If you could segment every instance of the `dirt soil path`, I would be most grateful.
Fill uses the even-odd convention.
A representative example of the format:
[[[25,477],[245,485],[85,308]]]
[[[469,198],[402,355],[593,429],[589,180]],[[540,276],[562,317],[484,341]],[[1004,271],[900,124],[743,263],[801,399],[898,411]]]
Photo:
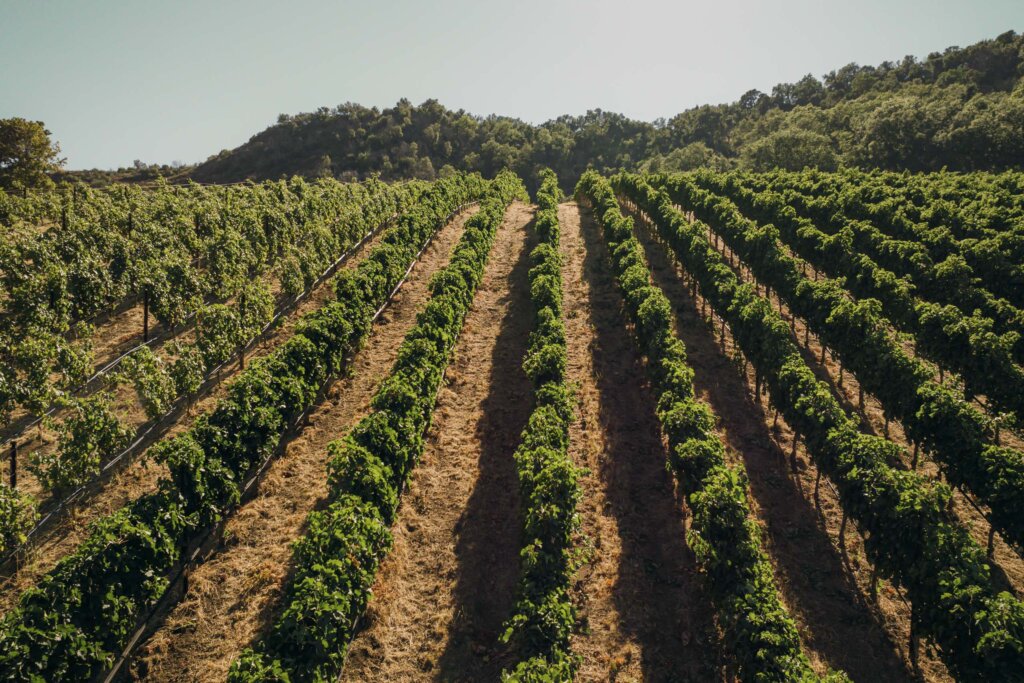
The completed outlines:
[[[34,542],[18,571],[0,580],[0,615],[10,609],[24,590],[33,585],[62,558],[73,551],[86,538],[90,523],[117,510],[142,495],[155,491],[159,478],[166,474],[166,469],[148,460],[144,454],[131,460],[99,487],[97,491],[80,500],[61,518],[53,522]],[[334,297],[333,278],[329,278],[283,320],[283,324],[247,355],[247,362],[265,356],[292,336],[296,324],[303,315],[322,306]],[[168,438],[189,428],[198,416],[211,411],[219,399],[225,396],[230,381],[240,370],[235,361],[222,370],[220,383],[194,405],[190,413],[183,412],[162,438]],[[342,269],[355,268],[382,238],[383,232],[366,244],[343,265]],[[457,219],[438,235],[442,239],[444,234],[461,234],[461,219]]]
[[[802,350],[804,358],[820,380],[828,383],[848,414],[860,416],[862,431],[887,438],[900,446],[904,450],[903,469],[911,469],[913,445],[900,422],[894,419],[886,426],[884,407],[878,399],[865,392],[861,403],[859,382],[853,373],[841,371],[841,365],[832,353],[822,354],[822,346],[803,318],[794,318],[791,308],[773,291],[768,298],[773,307],[782,313],[784,319],[793,321],[794,338]],[[1024,558],[997,533],[994,539],[994,549],[991,566],[998,589],[1010,591],[1018,595],[1024,592]],[[990,525],[982,514],[959,489],[953,488],[954,513],[979,545],[987,547]],[[938,463],[923,452],[918,471],[935,479],[943,479]],[[1021,450],[1024,443],[1018,435],[1004,429],[1003,445]],[[761,285],[745,264],[736,271],[744,282]],[[722,240],[717,248],[722,255],[730,255],[736,263],[744,263]],[[905,338],[901,347],[912,357],[918,358],[913,343]],[[934,372],[933,381],[943,383],[936,365],[921,358]],[[779,241],[780,247],[790,257],[801,260],[784,241]],[[817,281],[819,272],[810,264],[807,271]],[[889,329],[895,333],[890,323]]]
[[[605,243],[589,213],[570,203],[560,206],[569,381],[577,386],[579,415],[570,432],[570,452],[576,464],[590,469],[581,482],[583,494],[580,506],[583,530],[593,548],[591,561],[579,572],[576,591],[584,628],[571,645],[583,659],[579,681],[723,681],[719,638],[703,582],[686,542],[683,504],[665,467],[667,453],[654,410],[654,398],[643,379],[645,371],[627,327],[621,296],[612,278]]]
[[[395,528],[395,545],[381,569],[363,630],[353,643],[343,677],[344,681],[497,681],[506,658],[497,640],[514,603],[519,567],[519,529],[518,484],[512,456],[532,406],[531,386],[520,367],[533,321],[528,282],[529,250],[534,243],[532,227],[533,207],[516,202],[509,208],[495,243],[442,388],[423,455],[406,492]]]
[[[380,381],[389,373],[401,342],[429,295],[427,286],[431,276],[446,264],[472,210],[462,214],[442,229],[416,265],[402,289],[375,324],[365,347],[354,356],[350,375],[331,386],[327,400],[311,414],[308,426],[289,444],[284,455],[270,466],[256,497],[241,507],[227,524],[222,542],[214,556],[191,573],[188,593],[168,616],[164,625],[139,652],[131,669],[138,680],[169,681],[224,681],[232,661],[272,621],[291,567],[291,543],[304,532],[308,512],[327,499],[327,444],[341,437],[369,408],[369,403]]]

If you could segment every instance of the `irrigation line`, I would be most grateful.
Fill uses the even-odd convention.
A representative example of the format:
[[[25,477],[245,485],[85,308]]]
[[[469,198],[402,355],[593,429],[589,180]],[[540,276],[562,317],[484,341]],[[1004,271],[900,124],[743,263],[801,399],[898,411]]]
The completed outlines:
[[[344,674],[348,659],[348,652],[356,637],[361,633],[360,626],[365,614],[365,610],[354,618],[350,634],[344,645],[343,652],[346,654],[342,660],[341,667],[335,679],[340,683]],[[398,493],[398,499],[399,503],[395,515],[396,520],[404,500],[404,493],[407,487],[408,479],[406,479],[401,482]],[[453,353],[465,328],[465,320],[463,320],[463,325],[455,335],[450,348]],[[431,412],[436,410],[438,392],[435,392],[435,398],[434,405]],[[448,364],[445,369],[445,375],[451,365],[453,358],[450,358]],[[463,206],[470,206],[478,203],[477,201]],[[393,297],[398,288],[396,288],[392,294]],[[378,310],[378,315],[383,309]],[[374,321],[378,317],[375,314]],[[445,380],[443,376],[442,382]],[[409,270],[411,271],[412,265]]]
[[[154,345],[187,330],[205,304],[187,315],[177,331],[168,328],[164,328],[152,335],[149,340],[136,345],[109,362],[80,384],[69,391],[73,394],[78,395],[89,391],[91,385],[117,368],[125,358],[142,348]],[[0,443],[0,450],[7,448],[11,442],[15,442],[22,438],[27,432],[60,409],[59,405],[53,404],[41,415],[34,418],[26,424],[18,428],[17,433],[8,437]],[[138,295],[133,295],[110,311],[101,312],[89,320],[89,324],[95,324],[102,319],[104,323],[111,317],[126,310],[138,302]],[[346,214],[339,216],[330,223],[331,228],[335,227],[356,211],[350,208]],[[282,304],[279,310],[284,310],[289,306],[294,306],[305,295],[304,291],[293,302]],[[347,251],[341,258],[328,267],[325,273],[337,267],[346,257]],[[321,282],[323,275],[306,290],[317,288]],[[348,251],[359,247],[365,241],[365,237]],[[308,232],[300,237],[301,241],[309,240]],[[193,258],[193,265],[202,260],[202,256]],[[374,235],[383,226],[379,226],[373,231]],[[19,420],[9,424],[8,427],[18,424]],[[396,218],[396,213],[385,224]],[[268,269],[272,264],[267,262]]]
[[[203,561],[231,517],[230,513],[187,544],[191,550],[184,553],[185,559],[179,560],[162,595],[144,617],[140,618],[129,642],[107,672],[94,678],[95,682],[112,683],[122,675],[125,666],[131,659],[139,645],[160,626],[166,616],[166,612],[177,600],[170,597],[180,591],[183,596],[190,568]],[[238,506],[249,499],[266,470],[272,462],[282,455],[293,437],[300,433],[310,412],[322,402],[335,378],[327,379],[309,408],[290,420],[274,448],[242,486]],[[462,211],[479,202],[468,202],[459,206],[440,222],[436,230],[427,238],[402,278],[373,316],[372,321],[376,321],[387,307],[404,284],[420,257],[433,241],[437,232]]]
[[[91,489],[95,488],[111,475],[116,467],[143,445],[147,445],[150,435],[172,425],[179,411],[191,401],[202,398],[221,382],[220,372],[235,360],[231,357],[207,373],[204,383],[195,395],[178,397],[167,412],[143,426],[133,442],[103,465],[98,475],[63,497],[26,534],[25,540],[9,551],[0,559],[0,569],[28,547],[31,540],[73,503],[86,495]],[[243,348],[247,352],[261,342],[281,318],[289,314],[305,299],[335,273],[338,268],[353,255],[370,239],[379,233],[397,218],[396,214],[368,232],[323,272],[309,288],[281,306],[273,318]]]
[[[973,495],[970,493],[965,485],[961,484],[953,487],[960,492],[964,499],[989,526],[990,528],[994,529],[995,525],[991,518],[991,513],[983,508]],[[1010,539],[1006,538],[997,528],[995,531],[1005,543],[1010,550],[1020,558],[1024,559],[1024,549]],[[796,315],[788,301],[784,301],[777,291],[776,296],[780,302],[785,303],[791,317],[799,319],[806,328],[810,329],[810,324],[805,318]],[[947,468],[944,464],[932,457],[932,460],[941,471],[945,474]],[[846,399],[845,392],[836,387],[833,392],[845,399]],[[756,283],[759,279],[751,271],[749,279],[752,283]],[[825,348],[824,342],[815,331],[814,335],[817,339],[820,345]],[[736,258],[738,264],[743,264],[743,259],[737,253],[733,252]],[[880,400],[870,392],[864,391],[865,395],[872,397],[881,404]],[[723,249],[728,248],[724,238],[720,237]],[[795,334],[790,334],[799,347],[799,340]],[[709,232],[717,236],[719,233],[709,226]],[[649,224],[653,224],[650,218],[643,214],[644,218]],[[788,245],[780,240],[780,244],[788,250]],[[674,205],[677,210],[682,211],[682,208],[678,205]],[[845,292],[852,300],[853,296],[849,292]],[[850,373],[856,380],[856,374],[850,371]],[[642,214],[637,207],[634,211]],[[901,459],[900,463],[905,465]],[[721,253],[722,250],[716,250]],[[886,437],[886,440],[892,440]],[[742,280],[742,272],[740,274]]]
[[[668,249],[671,253],[671,247],[653,228],[655,223],[644,211],[630,201],[628,197],[619,197],[619,201],[626,206],[628,212],[640,218],[647,232],[648,237],[661,247]],[[733,349],[746,359],[746,355],[736,343],[730,324],[721,314],[717,314],[714,308],[709,305],[712,322],[710,329],[713,336],[715,327],[713,322],[716,315],[733,338]],[[828,477],[822,478],[838,500],[839,492]],[[702,298],[705,298],[699,282],[694,281],[698,292]],[[684,273],[686,272],[678,258],[673,260]],[[791,335],[799,346],[799,342],[791,331]],[[769,390],[769,401],[771,399]]]

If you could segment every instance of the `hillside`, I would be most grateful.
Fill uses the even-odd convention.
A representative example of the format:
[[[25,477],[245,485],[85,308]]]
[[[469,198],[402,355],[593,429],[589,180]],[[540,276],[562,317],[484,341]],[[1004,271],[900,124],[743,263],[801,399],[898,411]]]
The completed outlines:
[[[530,179],[542,165],[551,167],[564,179],[575,179],[589,166],[601,169],[686,170],[700,166],[752,169],[855,166],[918,170],[1019,168],[1024,155],[1024,37],[1011,31],[965,48],[952,47],[919,60],[911,56],[874,66],[847,65],[818,78],[809,74],[795,83],[778,84],[770,94],[751,89],[733,103],[695,107],[666,120],[646,122],[595,109],[581,116],[563,116],[536,126],[508,116],[476,116],[429,100],[417,106],[404,99],[391,108],[377,109],[350,103],[292,116],[282,114],[276,123],[233,150],[225,150],[196,167],[190,176],[200,182],[236,182],[247,178],[264,179],[294,174],[353,178],[378,173],[385,179],[414,177],[429,179],[453,170],[478,170],[490,177],[506,165]]]
[[[0,683],[441,683],[875,683],[1024,683],[1024,34],[1024,3],[866,3],[820,7],[749,1],[691,6],[455,3],[125,4],[115,17],[79,4],[20,3],[0,31],[10,101],[0,111]]]
[[[8,196],[0,220],[15,229],[0,251],[0,452],[11,453],[0,489],[0,675],[3,681],[415,681],[675,681],[807,683],[1022,681],[1024,650],[1024,312],[1022,173],[714,172],[583,175],[569,199],[546,169],[531,203],[513,173],[490,181],[461,172],[437,181],[342,183],[329,179],[234,185],[61,187]]]

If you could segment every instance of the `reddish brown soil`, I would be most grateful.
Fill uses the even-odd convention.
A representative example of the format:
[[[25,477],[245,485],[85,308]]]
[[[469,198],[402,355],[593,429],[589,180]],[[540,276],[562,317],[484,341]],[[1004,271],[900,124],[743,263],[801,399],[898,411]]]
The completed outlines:
[[[377,580],[364,631],[353,641],[343,681],[408,681],[412,680],[497,681],[508,656],[498,639],[513,607],[519,572],[519,529],[518,484],[512,456],[532,405],[531,387],[520,367],[533,320],[527,276],[533,208],[517,202],[510,207],[500,229],[441,391],[423,455],[404,498],[395,531],[395,544]]]

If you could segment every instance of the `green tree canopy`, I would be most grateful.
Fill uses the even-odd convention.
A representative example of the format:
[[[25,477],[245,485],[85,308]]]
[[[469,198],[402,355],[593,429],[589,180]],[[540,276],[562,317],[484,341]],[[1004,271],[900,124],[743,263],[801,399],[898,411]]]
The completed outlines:
[[[838,157],[828,136],[811,131],[799,129],[782,129],[756,141],[743,150],[742,158],[745,165],[755,170],[763,171],[778,168],[789,170],[800,170],[809,167],[825,170],[835,170],[838,165]]]
[[[60,146],[51,140],[49,131],[41,121],[31,121],[21,118],[0,119],[0,187],[7,189],[19,189],[24,190],[50,184],[50,180],[48,174],[59,169],[65,160],[60,157]]]

